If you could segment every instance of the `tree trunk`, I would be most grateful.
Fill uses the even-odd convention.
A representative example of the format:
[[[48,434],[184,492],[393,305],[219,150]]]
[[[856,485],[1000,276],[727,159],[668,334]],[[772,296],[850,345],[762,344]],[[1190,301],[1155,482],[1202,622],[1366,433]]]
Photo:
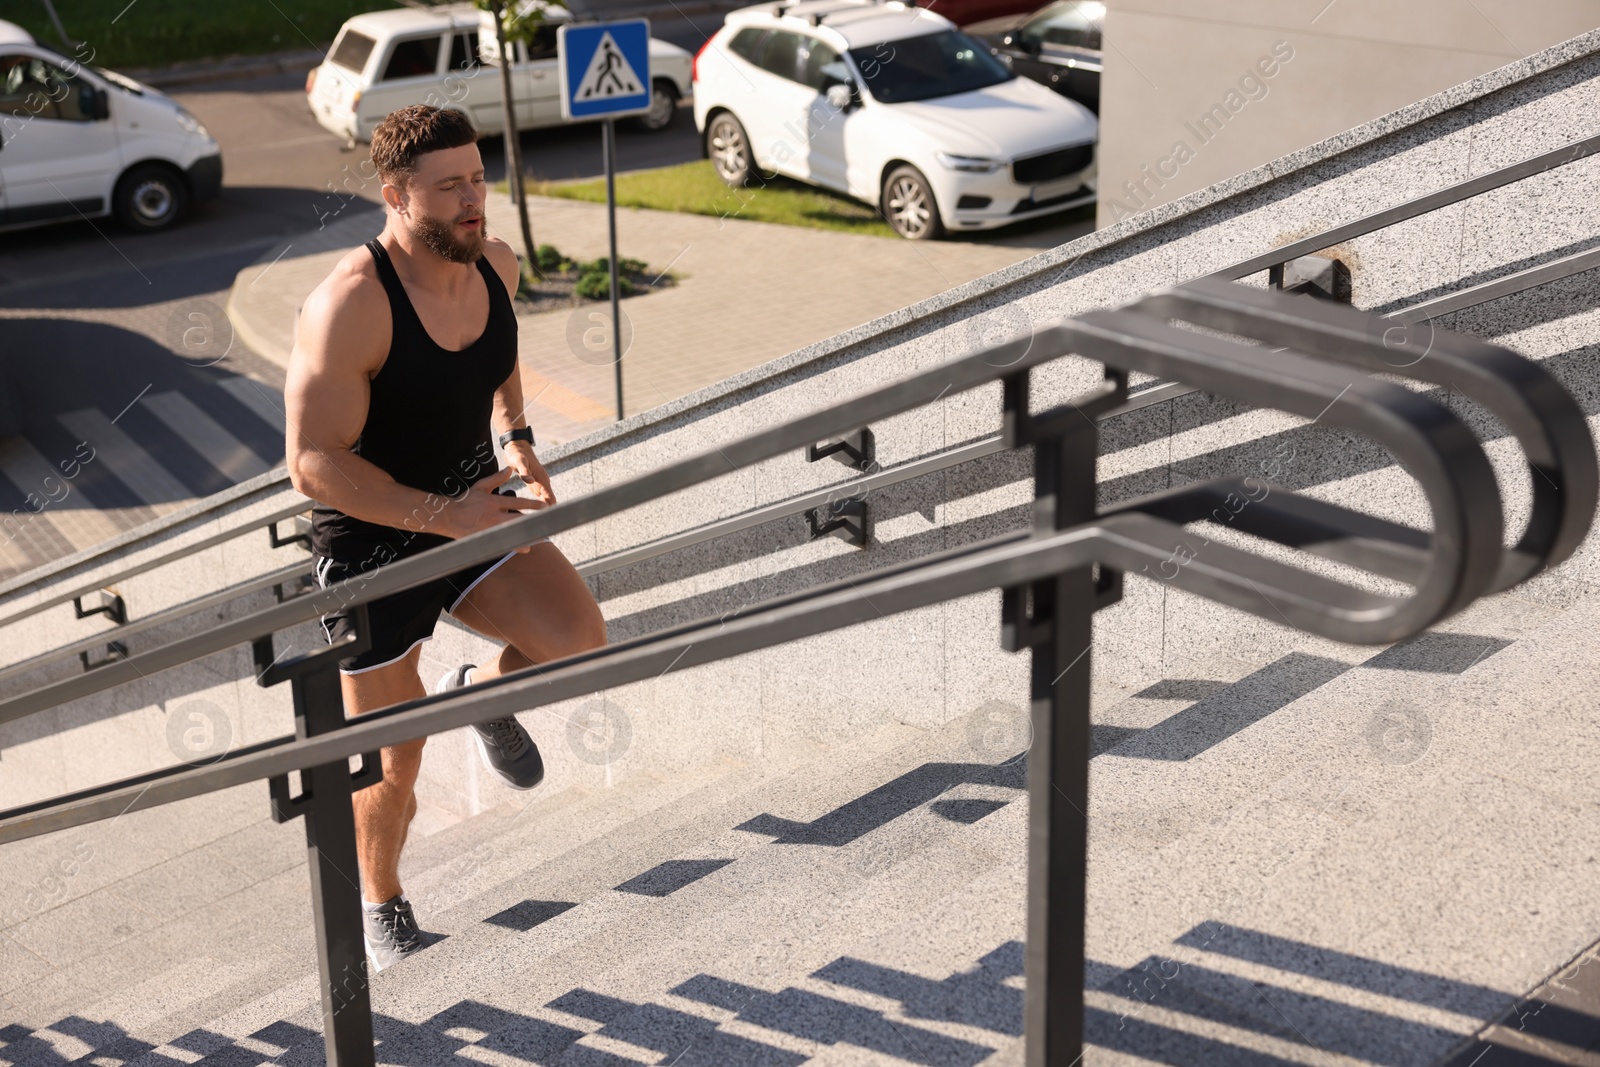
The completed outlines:
[[[55,30],[65,46],[71,49],[77,49],[82,43],[71,38],[67,33],[61,21],[51,0],[42,0]]]
[[[505,35],[504,22],[505,4],[498,0],[493,4],[503,100],[503,118],[510,165],[508,187],[519,214],[520,227],[528,266],[535,277],[542,281],[544,277],[537,265],[536,246],[533,239],[524,183],[519,131],[515,118],[515,109],[511,78],[512,48]]]

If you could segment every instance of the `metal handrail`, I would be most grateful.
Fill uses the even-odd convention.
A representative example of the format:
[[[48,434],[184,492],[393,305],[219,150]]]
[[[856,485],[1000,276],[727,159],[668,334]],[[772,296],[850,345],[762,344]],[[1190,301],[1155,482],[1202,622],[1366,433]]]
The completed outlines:
[[[1122,571],[1156,567],[1172,586],[1322,635],[1370,643],[1402,639],[1464,606],[1503,572],[1500,495],[1481,446],[1458,417],[1428,397],[1294,350],[1279,351],[1174,326],[1165,318],[1188,297],[1182,294],[1057,322],[1027,340],[996,346],[597,493],[535,512],[102,670],[0,704],[0,721],[170,665],[249,640],[262,684],[293,681],[297,736],[270,740],[201,767],[170,768],[0,813],[0,843],[35,836],[267,777],[275,819],[305,814],[329,1067],[372,1064],[372,1025],[360,936],[359,893],[348,873],[356,854],[351,794],[382,777],[376,749],[1001,586],[1004,643],[1031,652],[1034,740],[1029,749],[1029,918],[1024,1015],[1031,1063],[1076,1063],[1082,1042],[1088,763],[1088,651],[1092,613],[1120,597]],[[1004,445],[1035,447],[1035,528],[767,601],[723,618],[701,620],[345,721],[335,665],[345,654],[368,645],[367,602],[536,540],[993,380],[1004,381]],[[1419,480],[1432,512],[1434,530],[1427,534],[1248,480],[1211,483],[1124,504],[1113,514],[1096,514],[1094,473],[1099,416],[1125,403],[1132,371],[1189,380],[1208,392],[1345,426],[1373,437]],[[1384,595],[1209,539],[1196,551],[1184,522],[1161,513],[1220,497],[1226,523],[1261,505],[1240,527],[1284,545],[1340,545],[1330,554],[1380,575],[1404,572],[1414,588],[1409,596]],[[1105,363],[1108,381],[1060,407],[1034,413],[1029,402],[1030,368],[1071,353]],[[331,606],[335,600],[355,604],[356,632],[340,644],[288,659],[273,653],[273,634]],[[1268,293],[1231,323],[1234,336],[1322,343],[1315,322],[1290,331],[1284,321],[1305,302]],[[1593,502],[1582,465],[1555,448],[1550,462],[1559,492]],[[1487,377],[1501,372],[1493,345],[1456,354]],[[1535,419],[1563,421],[1571,412],[1549,404],[1533,409]],[[298,769],[306,792],[290,798],[286,775]],[[1539,439],[1564,442],[1570,428],[1553,426]],[[363,770],[352,777],[347,757],[363,754]]]
[[[1017,375],[1072,351],[1084,340],[1085,324],[1091,315],[1046,326],[1031,336],[981,350],[830,408],[665,467],[660,471],[519,517],[286,602],[76,676],[0,701],[0,724],[123,684],[321,616],[341,605],[354,606],[430,581],[528,544],[723,475],[759,461],[1005,377]],[[1254,375],[1282,376],[1291,364],[1301,370],[1299,398],[1315,411],[1337,401],[1349,384],[1308,362],[1287,362],[1275,355],[1269,368],[1257,351],[1240,345],[1235,352],[1175,331],[1158,351],[1127,345],[1118,350],[1133,369],[1171,378],[1186,370],[1219,376],[1218,380],[1249,389],[1254,403],[1276,407],[1277,389],[1259,390],[1252,385]],[[1430,403],[1405,390],[1374,383],[1353,393],[1371,404],[1425,405]],[[1467,512],[1446,507],[1434,516],[1448,527]],[[1205,359],[1195,364],[1194,351],[1205,351]],[[1432,416],[1450,419],[1440,407]]]
[[[833,484],[628,548],[577,563],[574,569],[585,578],[635,564],[780,519],[797,515],[842,498],[861,496],[895,484],[982,459],[1006,450],[1002,436],[995,435],[880,470],[859,478]],[[242,581],[201,598],[185,602],[144,619],[99,632],[0,669],[0,682],[100,647],[109,639],[119,640],[193,614],[204,612],[243,596],[311,574],[310,564],[301,563]],[[1117,417],[1192,391],[1187,386],[1158,385],[1130,395],[1125,403],[1098,416],[1102,419]],[[257,528],[251,524],[237,532],[244,533]]]
[[[300,561],[227,587],[216,592],[183,602],[146,617],[105,630],[0,668],[0,682],[32,672],[52,664],[104,646],[110,640],[120,641],[143,632],[195,615],[214,610],[244,596],[280,585],[311,576],[313,565],[308,561]]]
[[[1405,323],[1414,323],[1474,307],[1593,269],[1600,265],[1600,248],[1593,248],[1564,256],[1552,261],[1427,300],[1390,314],[1388,318]]]
[[[1600,152],[1600,133],[1404,202],[1250,258],[1202,277],[1234,281],[1352,238],[1365,235]],[[1592,249],[1423,302],[1387,316],[1399,322],[1412,323],[1472,307],[1600,266],[1600,249]],[[805,511],[833,498],[831,491],[805,497],[812,502],[772,505],[763,510],[767,518],[718,520],[702,527],[579,565],[579,573],[588,576],[612,567],[634,563],[768,521]],[[193,551],[217,544],[256,529],[254,522],[223,533],[46,600],[0,619],[1,627],[85,595],[91,595],[110,584],[180,559]],[[1171,383],[1157,387],[1166,391],[1159,399],[1169,399],[1197,391]],[[267,521],[273,523],[304,511],[309,503],[276,514]],[[969,461],[969,456],[952,457],[946,466]],[[923,474],[944,468],[929,466]]]
[[[1409,200],[1268,251],[1212,273],[1208,277],[1235,281],[1285,263],[1299,257],[1462,201],[1600,152],[1600,134],[1594,134],[1519,162]]]
[[[1567,559],[1580,544],[1596,505],[1597,477],[1593,447],[1582,409],[1546,369],[1501,347],[1464,335],[1449,333],[1393,341],[1386,332],[1374,334],[1372,316],[1332,302],[1310,299],[1291,309],[1264,292],[1207,277],[1135,303],[1134,308],[1226,332],[1248,327],[1255,337],[1378,374],[1391,373],[1446,387],[1483,406],[1515,436],[1527,463],[1533,494],[1532,510],[1516,547],[1502,555],[1500,572],[1487,590],[1494,593],[1520,583],[1537,571]]]
[[[74,586],[0,618],[0,628],[15,623],[51,608],[69,603],[78,598],[96,593],[112,584],[186,558],[194,553],[264,528],[269,528],[279,522],[304,512],[312,506],[312,501],[303,498],[299,503],[281,508],[264,516],[260,516],[165,553],[129,566],[109,576],[104,576],[84,585]]]

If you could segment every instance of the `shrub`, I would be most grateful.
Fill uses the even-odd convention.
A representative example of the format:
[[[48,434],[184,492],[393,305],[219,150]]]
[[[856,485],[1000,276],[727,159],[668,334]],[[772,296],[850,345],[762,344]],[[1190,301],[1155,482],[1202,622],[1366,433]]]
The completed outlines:
[[[610,296],[610,281],[609,272],[588,271],[581,275],[576,285],[577,296],[593,300],[608,300]],[[636,287],[624,276],[618,276],[618,295],[624,297],[633,295]]]
[[[555,247],[549,244],[542,244],[537,247],[535,258],[537,265],[541,271],[552,271],[560,269],[564,263],[568,262]]]

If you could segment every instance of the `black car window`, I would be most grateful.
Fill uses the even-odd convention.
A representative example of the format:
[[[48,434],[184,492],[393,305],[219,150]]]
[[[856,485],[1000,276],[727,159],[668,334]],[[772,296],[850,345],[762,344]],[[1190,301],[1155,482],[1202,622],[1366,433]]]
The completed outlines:
[[[556,59],[558,54],[557,39],[559,24],[546,22],[535,28],[533,40],[528,49],[528,59],[536,61]]]
[[[1087,5],[1080,0],[1067,0],[1062,3],[1053,4],[1027,23],[1020,32],[1021,38],[1035,43],[1098,50],[1102,47],[1101,28],[1099,22],[1091,16],[1100,9],[1098,5]]]
[[[449,69],[453,71],[462,71],[471,69],[479,63],[478,46],[478,36],[476,31],[470,32],[459,32],[453,35]]]
[[[387,81],[435,74],[440,50],[440,36],[433,36],[400,41],[395,44],[380,81]]]
[[[850,49],[849,53],[875,99],[883,103],[909,102],[965,93],[1014,79],[1016,75],[992,55],[988,49],[958,30],[945,31]]]
[[[839,54],[833,47],[822,41],[807,37],[802,39],[803,43],[800,58],[800,82],[820,92],[826,85],[848,80],[847,76],[841,76],[843,66]]]
[[[332,63],[355,73],[360,73],[364,68],[375,46],[374,39],[361,33],[351,30],[345,30],[328,57]]]
[[[768,32],[766,28],[752,27],[747,27],[735,34],[729,43],[728,48],[737,55],[753,63],[757,62],[760,46]]]
[[[757,59],[758,65],[772,73],[790,80],[799,80],[798,71],[803,38],[799,34],[781,30],[772,30],[768,36]]]

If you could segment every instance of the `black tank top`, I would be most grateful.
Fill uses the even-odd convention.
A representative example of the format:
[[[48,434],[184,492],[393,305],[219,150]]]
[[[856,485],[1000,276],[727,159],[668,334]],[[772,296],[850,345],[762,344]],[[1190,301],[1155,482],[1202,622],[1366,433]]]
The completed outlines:
[[[462,351],[448,351],[434,342],[419,318],[383,245],[375,238],[367,243],[391,306],[392,340],[387,359],[371,382],[369,410],[360,436],[352,450],[404,485],[442,497],[459,495],[468,485],[494,471],[497,466],[490,437],[490,419],[494,393],[517,367],[517,323],[507,288],[484,256],[476,262],[488,291],[489,316],[482,335]],[[407,554],[447,542],[448,538],[428,531],[432,513],[424,506],[406,526],[396,527],[364,521],[319,503],[312,508],[312,547],[320,555],[359,566],[381,544]]]

